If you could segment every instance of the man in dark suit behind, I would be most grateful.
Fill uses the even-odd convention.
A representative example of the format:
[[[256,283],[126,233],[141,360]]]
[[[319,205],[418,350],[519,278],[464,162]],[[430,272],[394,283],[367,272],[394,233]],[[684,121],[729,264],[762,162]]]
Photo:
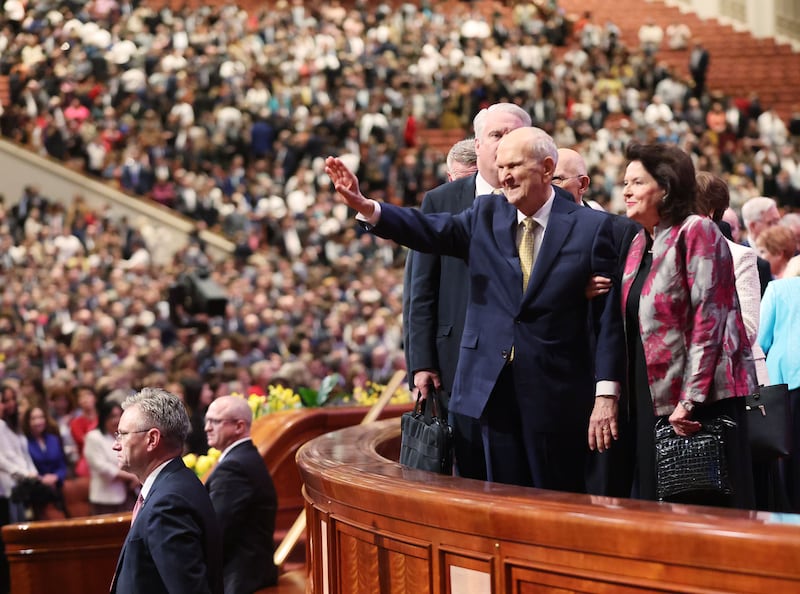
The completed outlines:
[[[608,294],[589,300],[585,290],[594,273],[615,277],[616,259],[609,216],[557,197],[551,184],[558,153],[551,137],[538,128],[524,127],[508,133],[499,143],[496,159],[504,196],[480,196],[468,210],[456,215],[440,213],[430,215],[369,200],[360,193],[357,178],[337,159],[328,157],[325,168],[341,197],[377,235],[399,241],[415,250],[456,256],[468,261],[470,289],[466,318],[450,406],[451,410],[479,420],[484,444],[488,481],[580,492],[586,491],[584,472],[588,449],[607,449],[617,433],[617,400],[624,368],[624,341],[617,282]],[[522,233],[533,232],[533,266],[523,271],[519,249]],[[600,309],[593,317],[596,348],[589,335],[590,307]],[[523,287],[523,272],[529,271],[530,281]]]
[[[619,426],[619,437],[609,450],[602,452],[594,451],[590,456],[587,471],[587,491],[592,494],[622,497],[630,497],[633,481],[635,448],[633,443],[627,394],[623,392],[620,399]],[[583,198],[591,182],[583,156],[571,149],[559,148],[558,153],[558,160],[552,182],[571,194],[577,204],[598,209],[603,209],[598,205],[589,203]],[[625,216],[608,214],[612,221],[612,233],[617,254],[617,266],[618,278],[622,277],[627,254],[634,237],[640,228],[639,224]],[[587,288],[587,296],[591,298],[606,293],[611,287],[611,279],[597,276]]]
[[[250,437],[252,413],[246,399],[234,396],[222,396],[211,403],[205,416],[205,429],[209,445],[223,452],[218,463],[205,483],[222,529],[224,586],[226,593],[248,594],[277,583],[278,571],[273,561],[274,553],[273,535],[277,510],[277,496],[273,482],[264,462]]]
[[[408,307],[404,309],[404,321],[408,326],[408,340],[405,346],[407,366],[413,388],[418,388],[426,398],[431,385],[447,394],[452,391],[468,300],[469,287],[467,266],[462,259],[434,254],[425,254],[411,251],[408,256],[407,271],[404,293]],[[495,165],[495,155],[498,143],[505,134],[514,129],[531,124],[531,117],[525,110],[513,103],[498,103],[481,110],[473,120],[475,135],[474,144],[477,163],[477,172],[455,179],[426,193],[421,208],[424,213],[444,212],[456,214],[471,206],[477,196],[491,193],[500,186]],[[456,472],[463,477],[485,480],[486,474],[480,428],[471,418],[453,412],[449,418],[454,430],[454,448]]]
[[[177,396],[159,388],[145,388],[123,401],[123,411],[113,449],[118,452],[119,467],[136,475],[142,482],[140,498],[135,507],[131,527],[122,548],[110,591],[117,594],[203,593],[218,594],[223,593],[221,544],[217,520],[206,490],[194,473],[185,466],[180,456],[190,427],[185,407]]]
[[[465,178],[473,178],[477,171],[477,157],[474,144],[474,139],[465,139],[457,142],[450,148],[446,160],[447,175],[448,183],[441,185],[436,189],[447,188],[451,182]],[[415,388],[411,362],[410,315],[413,288],[412,283],[412,276],[414,272],[413,262],[417,253],[409,250],[406,255],[403,285],[403,341],[409,386],[413,392]],[[422,203],[425,204],[430,192],[427,192]],[[466,271],[464,264],[459,260],[459,262]],[[466,294],[463,298],[466,302]]]

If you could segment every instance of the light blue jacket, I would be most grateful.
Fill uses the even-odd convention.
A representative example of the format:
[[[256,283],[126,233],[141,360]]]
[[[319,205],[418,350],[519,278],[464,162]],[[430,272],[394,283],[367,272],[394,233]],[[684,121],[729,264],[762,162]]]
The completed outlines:
[[[767,355],[767,366],[770,380],[773,384],[786,383],[791,390],[800,387],[800,276],[770,281],[761,302],[761,317],[758,338],[758,342]]]

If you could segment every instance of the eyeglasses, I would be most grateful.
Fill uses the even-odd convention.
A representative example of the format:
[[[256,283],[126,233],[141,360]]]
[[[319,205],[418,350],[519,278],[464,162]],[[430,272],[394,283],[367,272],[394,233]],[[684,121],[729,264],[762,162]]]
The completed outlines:
[[[150,428],[147,429],[122,432],[118,431],[113,434],[115,441],[120,441],[126,436],[132,434],[140,433],[144,433],[150,430]]]
[[[553,176],[552,178],[552,182],[558,184],[559,184],[570,179],[575,179],[580,178],[585,176],[585,174],[578,174],[580,175],[570,176]]]
[[[228,422],[232,422],[234,423],[237,421],[234,419],[219,419],[208,417],[205,418],[205,423],[213,426],[217,426],[224,423]]]

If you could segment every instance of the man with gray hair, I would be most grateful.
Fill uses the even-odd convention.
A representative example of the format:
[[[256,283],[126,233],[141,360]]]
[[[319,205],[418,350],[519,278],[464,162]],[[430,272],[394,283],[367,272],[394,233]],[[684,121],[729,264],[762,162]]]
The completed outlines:
[[[477,154],[475,148],[475,143],[473,137],[456,142],[450,149],[446,158],[447,178],[449,182],[465,177],[469,176],[477,172]]]
[[[747,238],[742,243],[755,249],[757,238],[764,229],[779,224],[780,218],[776,201],[767,197],[754,197],[747,200],[742,207],[742,217],[747,234]],[[767,285],[772,279],[769,262],[757,255],[757,265],[761,287],[761,293],[763,297]]]
[[[144,388],[121,403],[123,410],[113,448],[117,453],[119,468],[137,476],[142,483],[141,491],[134,507],[130,529],[121,551],[110,590],[112,594],[202,593],[219,594],[223,593],[221,541],[217,520],[207,491],[194,473],[185,466],[181,458],[184,442],[189,432],[190,422],[184,406],[177,396],[160,388]]]
[[[370,200],[360,192],[358,180],[340,159],[326,158],[326,170],[342,202],[354,209],[363,225],[378,236],[400,242],[420,252],[446,254],[466,261],[469,290],[466,315],[449,409],[478,424],[484,451],[486,481],[586,493],[585,471],[589,449],[606,450],[617,437],[618,398],[625,365],[625,345],[617,282],[608,294],[589,299],[584,290],[593,275],[616,276],[617,261],[610,216],[559,197],[551,182],[558,157],[554,140],[540,128],[520,127],[497,138],[495,172],[505,197],[482,195],[460,214],[426,213]]]
[[[742,206],[742,215],[747,233],[747,245],[754,247],[758,237],[763,230],[769,227],[776,225],[780,222],[780,215],[778,210],[776,200],[764,196],[749,198]]]

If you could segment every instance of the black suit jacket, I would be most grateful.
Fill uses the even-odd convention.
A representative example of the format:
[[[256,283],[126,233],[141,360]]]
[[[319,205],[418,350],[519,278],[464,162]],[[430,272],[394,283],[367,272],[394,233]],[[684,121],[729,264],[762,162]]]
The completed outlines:
[[[175,458],[160,472],[129,531],[120,554],[111,590],[111,594],[199,594],[223,594],[221,541],[216,517],[206,490],[194,473],[185,466],[180,458]]]
[[[251,440],[235,446],[227,453],[208,478],[206,485],[222,531],[225,594],[250,594],[260,589],[277,583],[278,571],[273,561],[274,551],[273,535],[277,510],[277,495],[272,479],[261,456]]]
[[[468,299],[468,268],[461,258],[408,251],[404,291],[404,322],[408,330],[405,352],[410,383],[413,383],[413,375],[416,370],[429,369],[438,371],[445,391],[452,390]],[[425,194],[421,208],[424,213],[446,212],[456,214],[468,208],[475,199],[476,174],[443,185]]]
[[[708,69],[710,60],[709,53],[706,49],[702,49],[696,62],[696,64],[693,60],[696,50],[690,50],[690,61],[689,68],[693,77],[704,77]]]
[[[639,224],[625,216],[612,214],[612,232],[615,246],[618,256],[618,271],[620,281],[624,270],[625,262],[632,242],[641,227]]]

